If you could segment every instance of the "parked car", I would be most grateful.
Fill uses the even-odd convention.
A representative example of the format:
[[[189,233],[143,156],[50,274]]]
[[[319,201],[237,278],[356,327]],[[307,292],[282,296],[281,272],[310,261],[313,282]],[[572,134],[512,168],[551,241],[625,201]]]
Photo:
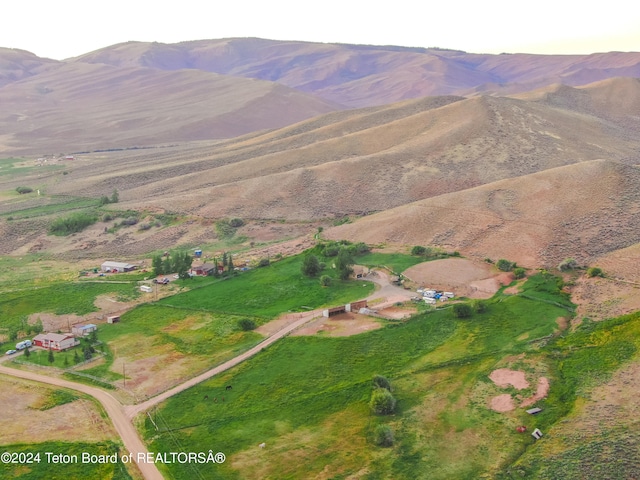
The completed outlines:
[[[11,355],[16,353],[17,351],[14,349],[10,349],[12,350],[8,350],[6,353],[6,355]]]

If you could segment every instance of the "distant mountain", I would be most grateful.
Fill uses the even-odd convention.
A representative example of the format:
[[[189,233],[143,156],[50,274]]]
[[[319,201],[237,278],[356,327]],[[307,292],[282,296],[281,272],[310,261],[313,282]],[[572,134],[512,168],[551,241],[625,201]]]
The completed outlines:
[[[62,62],[41,58],[20,50],[0,49],[0,151],[9,154],[36,154],[135,147],[229,138],[256,131],[275,129],[322,114],[351,107],[383,106],[400,101],[435,96],[473,96],[537,95],[537,103],[563,108],[557,101],[578,101],[583,92],[570,89],[576,86],[617,76],[640,77],[640,53],[612,53],[554,56],[519,54],[499,55],[471,54],[453,50],[292,42],[245,38],[195,41],[172,44],[133,42],[115,45]],[[594,97],[594,106],[608,100],[602,89],[602,102]],[[579,96],[566,100],[567,91]]]
[[[589,55],[475,54],[452,50],[277,41],[254,38],[234,38],[228,39],[195,41],[170,44],[131,42],[115,45],[77,57],[74,61],[107,64],[118,66],[143,66],[166,70],[193,69],[276,82],[352,108],[385,104],[430,95],[466,95],[478,93],[509,94],[528,91],[554,83],[576,86],[614,77],[640,77],[640,53],[609,52]]]
[[[58,61],[38,57],[32,53],[22,50],[4,48],[0,47],[0,88],[6,85],[41,73],[51,66],[58,64]]]

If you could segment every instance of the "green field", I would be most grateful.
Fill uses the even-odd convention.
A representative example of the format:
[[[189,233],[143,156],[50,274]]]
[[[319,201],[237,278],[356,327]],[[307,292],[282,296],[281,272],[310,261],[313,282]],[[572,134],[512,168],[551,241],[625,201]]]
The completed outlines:
[[[488,397],[501,391],[487,379],[491,370],[511,359],[523,370],[553,372],[554,362],[546,353],[545,343],[557,329],[556,319],[567,314],[563,296],[557,289],[553,298],[549,285],[555,285],[555,277],[533,278],[527,292],[545,296],[540,301],[518,296],[499,296],[489,303],[488,311],[466,320],[454,319],[450,309],[419,315],[404,324],[395,324],[379,330],[347,338],[290,337],[236,368],[170,399],[154,412],[159,431],[147,420],[143,431],[153,451],[212,448],[228,455],[224,465],[201,466],[199,472],[205,477],[219,473],[222,478],[311,478],[324,471],[328,478],[343,478],[367,471],[363,478],[476,478],[485,473],[494,474],[523,452],[533,440],[512,434],[517,423],[525,421],[521,413],[499,414],[487,408]],[[392,417],[373,416],[368,410],[372,376],[382,373],[393,381],[399,411]],[[392,448],[377,448],[371,441],[373,429],[381,422],[391,426],[397,438]],[[194,474],[177,466],[167,466],[173,478],[188,478]],[[558,419],[543,416],[526,420],[541,424]],[[267,442],[267,452],[255,448],[260,442]],[[204,397],[225,399],[224,403],[205,401]]]
[[[0,333],[5,333],[12,329],[17,329],[24,331],[27,317],[32,314],[42,312],[48,312],[60,315],[73,313],[81,315],[98,310],[94,304],[96,297],[103,294],[115,294],[124,298],[130,298],[140,294],[135,283],[112,283],[86,282],[84,283],[56,283],[46,286],[10,291],[5,291],[0,299]]]
[[[386,253],[370,252],[356,257],[355,259],[358,264],[370,267],[380,266],[385,267],[396,273],[401,273],[410,267],[425,261],[422,257],[405,254],[395,253]]]
[[[335,278],[331,287],[322,287],[317,278],[308,278],[302,275],[300,271],[303,256],[295,256],[276,262],[270,266],[252,270],[232,278],[216,281],[200,288],[195,288],[188,292],[160,300],[159,304],[189,309],[244,315],[258,316],[269,319],[290,311],[303,311],[313,308],[337,305],[366,297],[373,291],[374,285],[369,282],[340,281],[331,267],[322,272]],[[190,285],[187,279],[183,285]]]
[[[0,462],[0,478],[25,479],[31,480],[68,479],[99,479],[128,480],[132,478],[121,460],[116,463],[92,461],[91,455],[102,456],[117,454],[117,459],[123,455],[123,450],[114,442],[84,443],[44,442],[46,443],[23,445],[18,444],[4,445],[0,448],[15,457],[16,463]]]

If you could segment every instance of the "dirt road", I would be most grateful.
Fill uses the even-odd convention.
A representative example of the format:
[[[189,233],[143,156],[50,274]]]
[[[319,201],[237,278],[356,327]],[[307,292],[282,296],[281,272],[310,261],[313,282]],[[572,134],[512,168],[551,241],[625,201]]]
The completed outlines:
[[[13,369],[0,365],[0,373],[33,381],[45,383],[78,391],[94,397],[100,402],[111,419],[127,450],[133,454],[133,458],[142,474],[146,480],[162,480],[163,476],[153,463],[138,462],[138,455],[144,459],[148,451],[133,425],[132,420],[136,415],[145,411],[170,397],[191,387],[215,375],[231,368],[249,358],[319,315],[322,313],[317,310],[303,313],[299,319],[287,325],[248,351],[214,368],[138,405],[124,407],[120,402],[107,392],[97,388],[54,377],[47,376],[28,371]]]
[[[279,330],[259,344],[242,354],[210,370],[160,394],[142,403],[135,405],[126,406],[125,411],[129,419],[133,419],[136,415],[145,411],[160,403],[168,398],[210,378],[235,366],[258,353],[262,350],[323,313],[319,310],[302,313],[301,318]]]
[[[138,453],[142,457],[146,456],[147,450],[134,427],[132,421],[135,416],[149,409],[174,395],[233,367],[253,356],[293,331],[321,315],[321,309],[299,314],[300,318],[288,324],[248,351],[212,369],[156,396],[142,403],[125,407],[109,393],[94,387],[76,383],[55,377],[50,377],[27,371],[13,369],[0,365],[0,372],[12,376],[76,390],[92,396],[100,402],[111,419],[127,450],[132,453],[138,467],[146,480],[160,480],[164,478],[153,463],[138,462]],[[374,276],[367,279],[379,284],[381,288],[368,298],[378,298],[385,297],[389,300],[398,301],[397,298],[406,298],[410,297],[410,292],[390,284],[385,273],[379,272]]]
[[[121,403],[107,392],[97,388],[53,377],[43,375],[32,372],[14,369],[0,365],[0,373],[33,381],[45,383],[78,391],[94,397],[100,402],[111,419],[127,450],[133,454],[133,458],[142,474],[146,480],[162,480],[163,476],[153,463],[138,462],[138,454],[146,454],[147,450],[130,420],[125,413]]]

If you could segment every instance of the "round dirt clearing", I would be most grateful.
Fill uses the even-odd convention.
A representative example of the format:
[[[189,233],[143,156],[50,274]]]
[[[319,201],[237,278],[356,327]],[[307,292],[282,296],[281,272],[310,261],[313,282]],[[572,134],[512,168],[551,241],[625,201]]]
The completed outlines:
[[[461,258],[448,258],[422,263],[411,267],[404,272],[405,276],[418,284],[435,289],[454,292],[458,296],[462,296],[470,298],[489,298],[497,292],[501,285],[511,283],[512,276],[503,272],[498,273],[488,264]]]

